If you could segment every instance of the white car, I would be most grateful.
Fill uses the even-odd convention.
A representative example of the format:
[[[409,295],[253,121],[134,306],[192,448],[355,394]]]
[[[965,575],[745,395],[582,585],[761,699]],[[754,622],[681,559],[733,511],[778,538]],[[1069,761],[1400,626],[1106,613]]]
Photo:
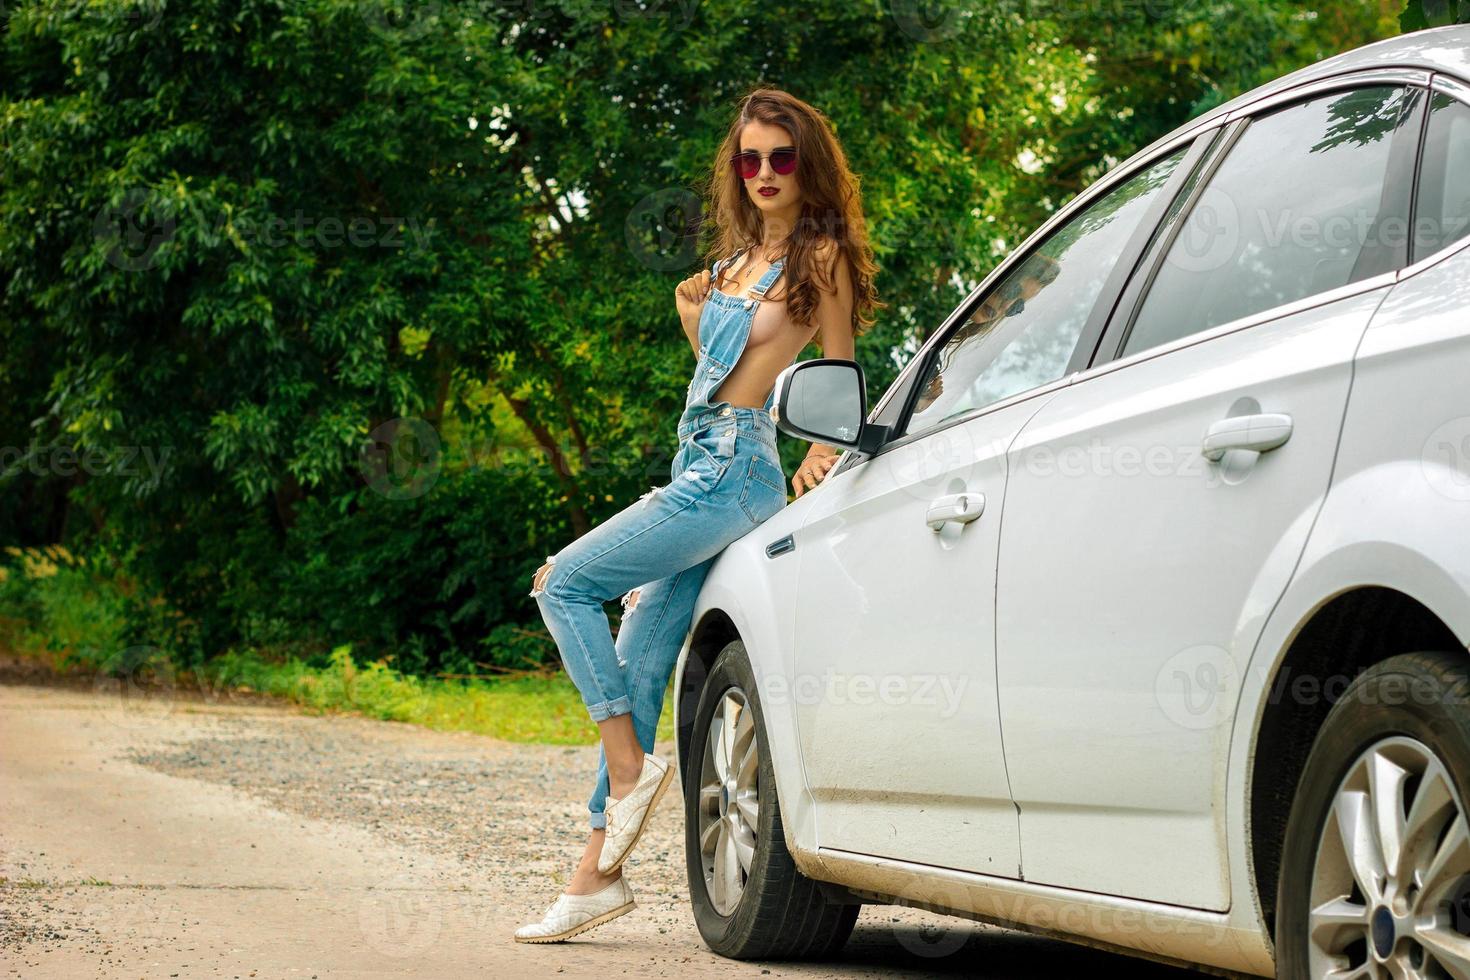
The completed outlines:
[[[737,959],[820,955],[840,949],[863,902],[911,905],[1212,972],[1268,976],[1470,978],[1470,161],[1470,26],[1425,30],[1360,48],[1285,76],[1202,115],[1127,159],[1038,228],[930,336],[869,415],[859,365],[839,358],[798,361],[779,376],[775,412],[784,433],[848,449],[824,482],[728,548],[709,571],[676,672],[675,705],[691,899],[701,934],[712,950]]]

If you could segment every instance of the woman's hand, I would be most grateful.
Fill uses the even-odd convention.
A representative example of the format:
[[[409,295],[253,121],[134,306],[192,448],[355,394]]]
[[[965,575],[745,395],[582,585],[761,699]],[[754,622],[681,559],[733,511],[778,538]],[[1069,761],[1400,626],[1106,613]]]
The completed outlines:
[[[815,488],[825,478],[827,473],[836,463],[841,454],[812,454],[805,457],[792,479],[792,485],[798,498],[807,490]]]
[[[675,288],[675,301],[679,316],[687,331],[691,323],[697,324],[710,288],[710,271],[702,268],[698,273],[680,282]]]

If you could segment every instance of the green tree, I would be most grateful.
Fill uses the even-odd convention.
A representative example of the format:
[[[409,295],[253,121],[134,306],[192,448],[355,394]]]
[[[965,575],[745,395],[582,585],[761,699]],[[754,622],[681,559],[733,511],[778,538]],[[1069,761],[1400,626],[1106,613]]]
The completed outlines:
[[[6,6],[0,49],[0,375],[12,397],[0,413],[7,470],[0,480],[0,534],[105,551],[170,613],[140,599],[134,628],[156,643],[162,630],[200,656],[240,641],[393,651],[422,670],[521,657],[501,649],[508,625],[541,625],[524,594],[541,558],[666,477],[691,359],[672,302],[673,285],[700,268],[707,165],[742,94],[756,84],[779,85],[822,107],[837,127],[862,182],[889,312],[858,346],[874,396],[973,284],[1045,217],[1118,161],[1197,112],[1277,74],[1398,30],[1399,0],[1304,8],[1300,3],[1008,0],[982,6],[897,0],[874,3],[495,2],[367,0],[34,0]]]

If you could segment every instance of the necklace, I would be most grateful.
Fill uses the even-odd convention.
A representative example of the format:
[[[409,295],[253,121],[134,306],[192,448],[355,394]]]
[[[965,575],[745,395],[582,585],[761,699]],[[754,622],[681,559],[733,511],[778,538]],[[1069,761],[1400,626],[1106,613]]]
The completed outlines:
[[[734,295],[743,295],[750,278],[749,274],[756,260],[753,253],[747,253],[745,261],[741,265],[738,275],[735,278],[735,287],[733,291]]]

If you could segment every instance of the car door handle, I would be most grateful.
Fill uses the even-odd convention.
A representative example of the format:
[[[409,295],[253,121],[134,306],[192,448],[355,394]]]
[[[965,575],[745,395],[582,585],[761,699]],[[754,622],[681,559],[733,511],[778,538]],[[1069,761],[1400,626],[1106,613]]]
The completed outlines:
[[[1219,461],[1229,449],[1247,449],[1259,452],[1266,452],[1287,442],[1292,432],[1292,420],[1289,415],[1278,413],[1263,413],[1230,417],[1217,421],[1209,426],[1201,448],[1202,454],[1211,461]]]
[[[926,513],[926,522],[933,531],[939,532],[946,523],[953,522],[964,524],[974,520],[980,516],[983,511],[985,502],[984,494],[979,492],[960,492],[941,497],[932,501]]]

